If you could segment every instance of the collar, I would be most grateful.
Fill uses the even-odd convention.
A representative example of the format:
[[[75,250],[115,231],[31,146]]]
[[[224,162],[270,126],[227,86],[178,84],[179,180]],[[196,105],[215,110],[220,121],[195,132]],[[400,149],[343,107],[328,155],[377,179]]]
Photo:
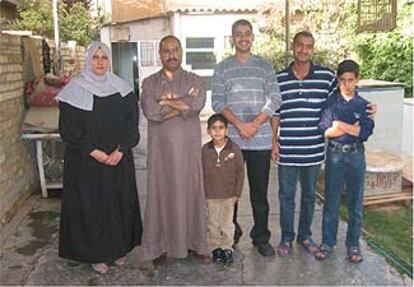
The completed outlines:
[[[166,77],[164,72],[163,67],[159,72],[159,74],[161,79],[169,82],[173,82],[174,80],[178,78],[183,71],[182,67],[179,67],[174,74],[174,77],[170,80]]]
[[[232,142],[229,137],[226,137],[227,141],[225,144],[224,148],[222,149],[225,150],[231,149],[232,145]],[[213,140],[212,140],[208,142],[208,148],[210,149],[214,149],[214,145]]]
[[[339,87],[338,89],[335,93],[336,99],[336,101],[347,102],[349,103],[355,101],[357,98],[359,96],[357,91],[355,91],[355,95],[348,101],[343,97],[339,90]]]
[[[290,77],[295,79],[299,80],[295,75],[293,72],[293,67],[294,61],[290,63],[288,68],[287,70]],[[304,80],[313,76],[315,68],[313,63],[314,62],[310,61],[310,68],[309,73],[305,76]]]

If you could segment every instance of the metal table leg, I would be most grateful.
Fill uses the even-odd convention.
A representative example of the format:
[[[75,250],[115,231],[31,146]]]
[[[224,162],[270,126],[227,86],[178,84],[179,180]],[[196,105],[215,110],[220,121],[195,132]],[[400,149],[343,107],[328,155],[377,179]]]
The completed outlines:
[[[36,147],[37,163],[39,175],[40,182],[42,195],[43,198],[47,198],[48,196],[47,188],[46,183],[45,175],[44,171],[43,158],[42,141],[40,140],[36,140]]]

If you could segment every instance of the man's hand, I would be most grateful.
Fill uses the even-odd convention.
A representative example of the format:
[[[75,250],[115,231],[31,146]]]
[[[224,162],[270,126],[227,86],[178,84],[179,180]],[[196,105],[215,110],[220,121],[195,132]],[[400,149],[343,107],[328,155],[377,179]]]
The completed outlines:
[[[279,145],[277,140],[274,140],[272,144],[271,157],[272,160],[276,162],[279,158]]]
[[[107,158],[108,160],[108,155],[104,152],[98,149],[94,149],[90,154],[90,156],[94,158],[97,161],[101,163],[106,164]]]
[[[121,152],[117,149],[115,149],[108,157],[105,163],[106,165],[115,166],[119,163],[123,156],[123,153]]]
[[[374,120],[375,117],[377,112],[377,104],[373,103],[370,103],[366,106],[368,107],[367,111],[368,113],[368,117],[372,120]]]
[[[237,127],[239,131],[239,134],[242,139],[249,139],[255,136],[255,135],[257,131],[260,127],[260,125],[252,122],[244,123],[246,122],[241,122]]]

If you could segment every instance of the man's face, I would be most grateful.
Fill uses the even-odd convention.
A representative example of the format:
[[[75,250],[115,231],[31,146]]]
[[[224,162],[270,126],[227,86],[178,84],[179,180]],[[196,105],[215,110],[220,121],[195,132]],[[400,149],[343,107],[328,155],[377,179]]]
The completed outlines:
[[[109,65],[109,61],[108,57],[105,52],[101,49],[99,48],[92,57],[91,64],[91,66],[92,72],[96,74],[97,75],[103,75],[108,71]]]
[[[220,121],[217,121],[213,123],[210,128],[207,129],[208,134],[210,135],[213,140],[217,142],[218,141],[224,140],[227,134],[228,130],[228,128],[226,128],[224,123]]]
[[[293,56],[295,61],[301,63],[306,63],[310,61],[312,56],[313,56],[314,50],[314,41],[311,37],[303,36],[299,36],[293,44]]]
[[[238,25],[233,33],[232,37],[232,41],[235,46],[237,52],[241,52],[243,53],[250,52],[251,50],[252,44],[254,40],[254,35],[252,31],[249,26],[250,25]]]
[[[357,76],[352,72],[346,72],[339,76],[339,87],[341,94],[345,96],[350,97],[354,96],[357,84],[359,80],[359,77]]]
[[[159,52],[161,61],[164,68],[165,69],[169,71],[174,72],[181,66],[182,60],[182,51],[177,41],[173,38],[168,38],[162,42],[161,48]]]

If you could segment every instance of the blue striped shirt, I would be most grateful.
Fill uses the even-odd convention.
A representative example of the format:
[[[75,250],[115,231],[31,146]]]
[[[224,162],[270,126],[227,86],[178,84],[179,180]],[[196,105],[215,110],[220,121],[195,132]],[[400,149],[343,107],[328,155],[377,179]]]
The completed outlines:
[[[292,70],[292,64],[286,69],[276,74],[279,84],[282,97],[282,104],[279,110],[276,111],[275,115],[280,117],[279,136],[279,157],[278,164],[286,166],[309,166],[323,163],[325,157],[324,152],[325,149],[324,138],[318,128],[322,107],[327,98],[336,90],[337,82],[336,77],[334,72],[327,68],[311,63],[310,73],[302,80],[297,79]]]
[[[245,122],[252,122],[260,112],[265,112],[271,117],[280,106],[281,101],[279,88],[273,67],[267,60],[253,54],[250,59],[244,63],[239,62],[234,56],[220,62],[215,69],[212,82],[212,107],[215,112],[220,112],[227,107],[239,118]],[[240,138],[238,131],[233,125],[229,124],[229,137],[243,150],[270,150],[272,146],[272,130],[269,121],[266,121],[258,130],[256,134],[253,138],[246,140]]]

